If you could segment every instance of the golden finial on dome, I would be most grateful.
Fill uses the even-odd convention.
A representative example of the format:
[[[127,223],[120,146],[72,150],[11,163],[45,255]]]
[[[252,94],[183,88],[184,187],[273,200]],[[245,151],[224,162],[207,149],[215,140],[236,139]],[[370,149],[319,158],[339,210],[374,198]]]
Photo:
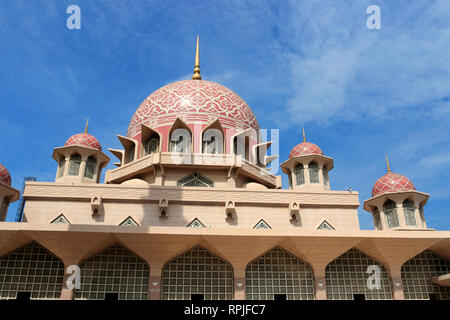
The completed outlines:
[[[391,173],[391,171],[388,158],[387,153],[385,155],[386,158],[387,170],[388,173]]]
[[[87,133],[88,129],[88,126],[89,118],[87,118],[85,129],[84,133]]]
[[[192,77],[193,80],[201,80],[202,78],[201,79],[199,64],[200,64],[199,59],[200,61],[199,54],[199,35],[197,35],[197,42],[196,49],[195,64],[194,73]]]
[[[305,131],[303,126],[303,142],[306,142]]]

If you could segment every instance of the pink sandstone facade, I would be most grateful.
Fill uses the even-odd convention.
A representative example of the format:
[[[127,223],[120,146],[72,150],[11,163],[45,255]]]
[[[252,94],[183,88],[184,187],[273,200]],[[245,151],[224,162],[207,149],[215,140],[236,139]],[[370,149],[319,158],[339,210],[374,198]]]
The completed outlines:
[[[26,201],[22,223],[0,222],[0,299],[15,299],[19,292],[28,292],[32,299],[104,299],[114,293],[118,299],[190,299],[194,293],[206,299],[273,299],[280,295],[293,300],[310,299],[450,299],[450,232],[429,229],[423,211],[429,195],[418,191],[407,177],[389,172],[375,183],[371,198],[364,202],[364,209],[373,215],[375,230],[360,230],[357,211],[360,204],[357,191],[336,191],[331,189],[329,173],[333,168],[333,159],[325,155],[317,145],[304,141],[292,149],[288,159],[281,164],[282,172],[289,177],[289,189],[281,189],[281,177],[270,173],[267,166],[275,157],[266,154],[272,142],[262,141],[257,120],[250,108],[237,94],[218,84],[201,79],[197,52],[196,68],[193,79],[172,83],[157,90],[144,100],[132,117],[126,136],[117,136],[124,149],[109,149],[118,159],[115,169],[106,171],[104,183],[100,183],[101,173],[110,160],[95,137],[85,132],[70,137],[64,145],[54,149],[53,158],[58,163],[54,182],[27,182],[23,196]],[[6,168],[0,165],[0,198],[2,205],[0,221],[5,221],[8,204],[18,199],[19,191],[10,187],[11,179]],[[79,289],[66,283],[72,273],[68,268],[74,265],[80,268],[81,280]]]

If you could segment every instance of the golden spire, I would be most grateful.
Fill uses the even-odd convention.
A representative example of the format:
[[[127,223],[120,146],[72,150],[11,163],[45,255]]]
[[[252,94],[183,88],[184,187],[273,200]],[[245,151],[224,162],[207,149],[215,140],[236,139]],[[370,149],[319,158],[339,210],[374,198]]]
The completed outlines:
[[[85,132],[86,134],[88,130],[88,126],[89,118],[87,118],[85,129],[84,133]]]
[[[303,142],[306,142],[305,131],[303,126]]]
[[[199,37],[197,34],[197,44],[196,49],[195,64],[194,73],[192,77],[193,80],[200,80],[202,79],[200,73],[200,66],[199,49]]]
[[[387,154],[385,154],[387,167],[387,172],[390,173],[391,171],[389,163]]]

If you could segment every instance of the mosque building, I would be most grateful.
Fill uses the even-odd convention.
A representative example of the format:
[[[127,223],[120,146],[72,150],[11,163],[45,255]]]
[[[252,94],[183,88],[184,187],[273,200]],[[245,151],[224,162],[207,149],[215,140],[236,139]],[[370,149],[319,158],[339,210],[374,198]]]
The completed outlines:
[[[7,167],[0,166],[0,299],[79,299],[188,300],[192,298],[210,300],[277,299],[300,300],[357,300],[450,299],[450,231],[438,231],[427,227],[425,206],[430,195],[416,190],[411,180],[390,170],[374,183],[371,198],[364,201],[363,208],[373,216],[374,230],[360,230],[357,209],[360,205],[357,190],[331,190],[333,159],[307,138],[291,149],[288,159],[281,159],[282,173],[288,175],[289,189],[282,189],[281,177],[271,173],[268,166],[277,156],[267,154],[273,141],[264,141],[256,117],[247,103],[233,91],[217,83],[203,80],[200,74],[198,37],[193,80],[178,81],[164,86],[149,95],[140,105],[132,117],[126,135],[117,135],[123,149],[108,149],[118,159],[113,170],[106,170],[103,183],[99,180],[110,159],[97,139],[86,130],[72,136],[60,147],[54,148],[55,182],[30,181],[26,183],[23,195],[25,201],[22,222],[5,222],[9,203],[18,200],[20,192],[12,187]],[[80,285],[70,285],[71,275],[80,270]]]

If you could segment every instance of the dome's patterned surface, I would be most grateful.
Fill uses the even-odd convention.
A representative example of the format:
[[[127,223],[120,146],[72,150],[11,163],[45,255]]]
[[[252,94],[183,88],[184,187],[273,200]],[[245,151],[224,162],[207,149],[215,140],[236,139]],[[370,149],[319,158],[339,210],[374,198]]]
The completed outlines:
[[[296,146],[292,149],[289,155],[289,159],[290,158],[298,156],[309,155],[314,154],[323,155],[323,153],[321,149],[316,145],[312,143],[308,142],[302,142]]]
[[[9,173],[7,169],[1,164],[0,165],[0,181],[5,184],[9,186],[11,185],[11,178]]]
[[[377,180],[372,190],[372,197],[382,194],[390,192],[398,192],[416,190],[412,182],[406,177],[402,175],[394,173],[388,173]]]
[[[189,124],[196,122],[207,124],[218,118],[224,128],[228,128],[235,129],[239,131],[251,128],[258,130],[259,126],[256,118],[251,109],[244,100],[231,90],[219,84],[213,82],[202,80],[184,80],[169,84],[157,90],[144,100],[138,108],[132,118],[128,127],[127,136],[133,138],[140,134],[140,125],[144,124],[152,128],[157,128],[173,124],[177,117]]]
[[[94,148],[100,151],[102,150],[101,145],[97,139],[93,136],[87,133],[80,133],[72,136],[66,141],[65,146],[74,145],[83,145],[92,148]]]

